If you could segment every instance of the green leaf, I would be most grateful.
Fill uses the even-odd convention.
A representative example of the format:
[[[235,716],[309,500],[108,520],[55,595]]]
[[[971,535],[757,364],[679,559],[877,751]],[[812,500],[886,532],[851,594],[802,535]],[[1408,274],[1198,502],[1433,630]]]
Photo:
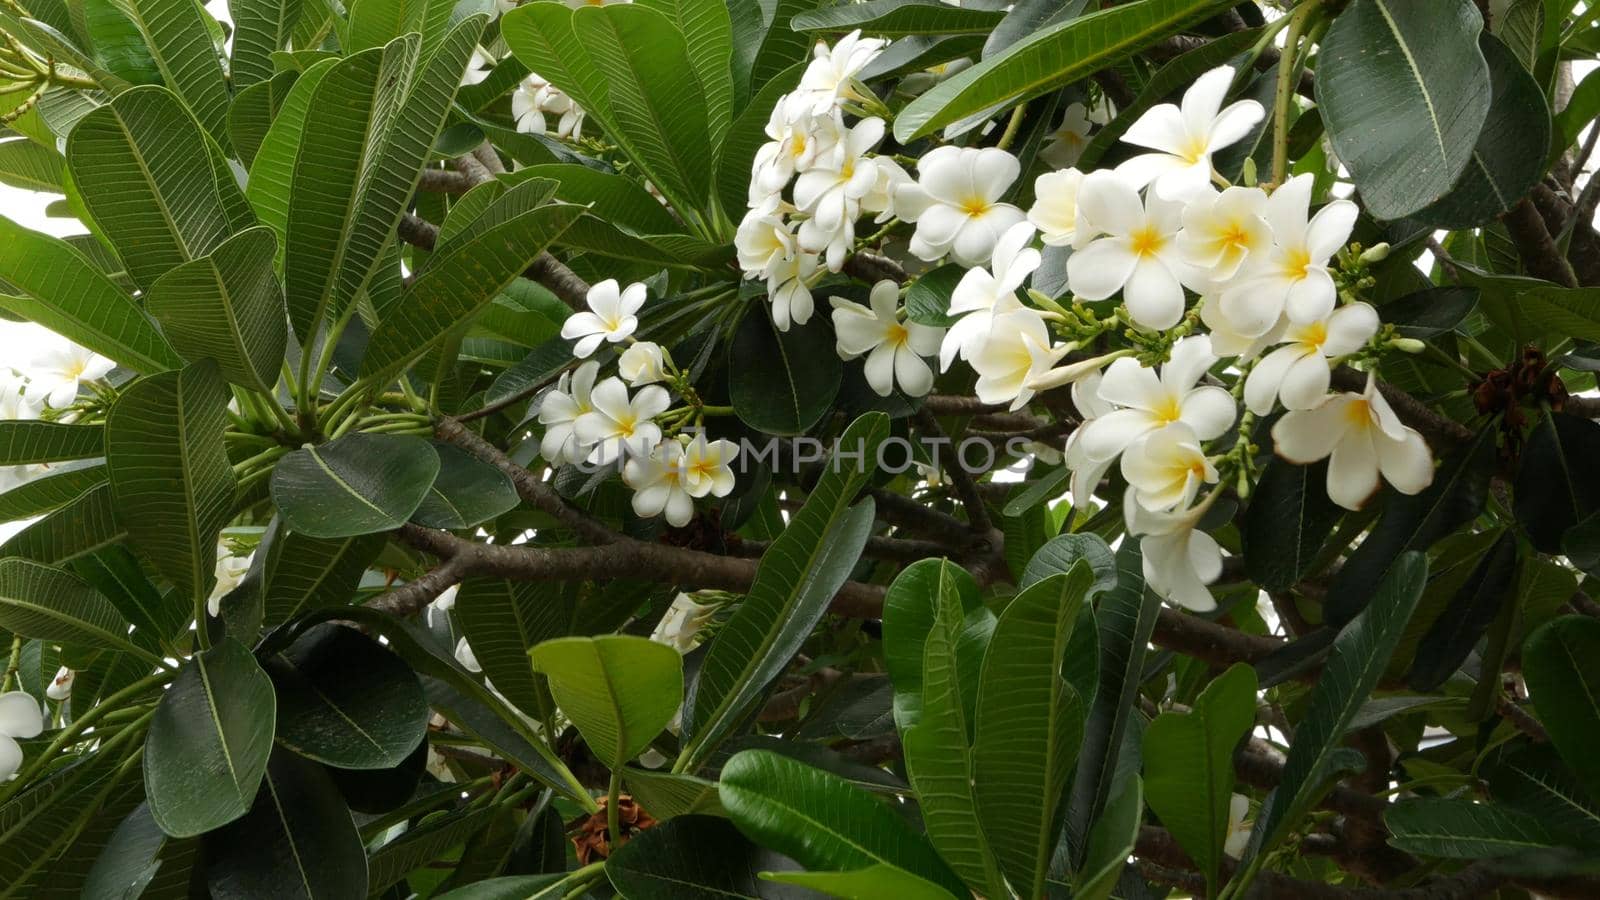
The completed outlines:
[[[982,605],[981,592],[969,572],[947,559],[926,559],[915,562],[901,570],[886,592],[883,619],[883,643],[884,663],[894,687],[894,714],[897,725],[903,730],[915,725],[921,711],[926,640],[939,615],[943,593],[952,591],[960,602],[963,617]]]
[[[1554,745],[1593,797],[1600,797],[1600,760],[1594,753],[1595,742],[1600,739],[1600,675],[1593,664],[1600,649],[1600,621],[1578,616],[1566,616],[1550,621],[1530,635],[1523,650],[1523,672],[1530,696]]]
[[[95,457],[104,454],[104,427],[92,425],[70,425],[32,420],[0,422],[0,465],[20,465]]]
[[[1078,871],[1074,900],[1106,900],[1111,897],[1134,849],[1141,829],[1144,798],[1141,780],[1135,775],[1129,775],[1115,795],[1111,797],[1089,836],[1085,866]]]
[[[207,360],[177,371],[146,377],[122,392],[106,418],[107,469],[118,518],[128,530],[130,543],[187,598],[205,598],[213,584],[218,535],[233,513],[235,478],[224,447],[228,396],[214,364]]]
[[[290,199],[301,138],[305,129],[311,101],[322,81],[339,62],[335,59],[324,59],[300,73],[294,80],[254,153],[246,186],[246,196],[261,222],[273,228],[282,242],[287,232]],[[237,106],[245,102],[251,89],[247,89],[235,102]]]
[[[823,316],[815,315],[806,325],[792,324],[788,331],[779,331],[769,316],[765,303],[752,303],[742,319],[728,348],[729,395],[737,417],[755,430],[780,436],[805,433],[833,408],[843,377],[843,367],[834,348],[835,339]]]
[[[1516,600],[1519,536],[1508,530],[1502,534],[1474,568],[1467,580],[1422,638],[1407,679],[1408,686],[1419,692],[1435,691],[1465,663],[1487,630],[1504,608]]]
[[[1556,750],[1546,744],[1521,747],[1504,754],[1488,768],[1487,779],[1491,797],[1497,803],[1537,817],[1555,833],[1570,836],[1571,842],[1592,847],[1600,847],[1600,803],[1588,796],[1575,776],[1562,762]]]
[[[640,833],[617,850],[607,861],[605,871],[614,889],[626,900],[696,900],[708,896],[736,898],[797,898],[809,895],[804,892],[762,880],[755,873],[795,868],[791,860],[752,844],[729,820],[715,816],[685,815]]]
[[[1550,848],[1562,842],[1537,817],[1502,807],[1478,803],[1468,799],[1416,798],[1401,801],[1385,809],[1384,820],[1390,831],[1389,843],[1402,850],[1426,856],[1477,860]]]
[[[1228,0],[1143,0],[1056,23],[1038,30],[1004,50],[951,77],[905,106],[894,121],[894,136],[904,144],[942,128],[984,112],[1024,102],[1110,66],[1144,48],[1232,5]]]
[[[110,484],[101,484],[91,488],[76,499],[28,526],[0,545],[0,557],[15,556],[53,565],[60,564],[124,540],[128,532],[119,524]]]
[[[1420,339],[1429,339],[1453,330],[1464,321],[1477,305],[1480,293],[1476,287],[1444,286],[1418,291],[1382,304],[1379,309],[1383,322],[1393,324],[1402,336]]]
[[[203,834],[241,817],[252,807],[271,753],[276,711],[272,683],[248,649],[229,637],[192,657],[160,700],[145,743],[143,771],[152,814],[163,831],[176,838]]]
[[[342,34],[340,44],[347,54],[385,45],[394,39],[410,32],[423,33],[430,6],[444,6],[425,0],[355,0],[349,6],[348,26]]]
[[[497,814],[495,808],[467,808],[428,818],[372,852],[368,862],[368,882],[364,891],[358,891],[350,896],[377,896],[419,868],[438,859],[490,824]],[[520,893],[511,895],[519,900],[556,900],[560,895],[541,890],[534,894]],[[501,900],[499,895],[491,893],[489,897]]]
[[[1545,152],[1550,143],[1551,123],[1549,108],[1539,83],[1502,41],[1485,32],[1479,36],[1480,47],[1489,69],[1492,91],[1490,108],[1468,163],[1459,180],[1442,200],[1416,213],[1414,218],[1436,227],[1454,230],[1477,227],[1512,209],[1541,178],[1546,170]]]
[[[24,190],[54,193],[64,193],[64,162],[59,154],[30,140],[18,139],[0,142],[0,183]]]
[[[273,753],[250,813],[207,837],[205,844],[207,885],[214,900],[250,900],[265,896],[304,898],[308,900],[333,900],[365,896],[368,880],[366,855],[356,824],[325,769],[282,750]]]
[[[692,773],[716,745],[733,730],[805,640],[856,563],[872,525],[875,508],[869,499],[853,507],[848,506],[874,471],[878,447],[888,434],[888,418],[879,412],[860,416],[840,437],[838,447],[857,455],[847,463],[838,455],[828,465],[807,500],[764,555],[745,599],[712,641],[684,703],[683,726],[687,739],[674,771]]]
[[[0,808],[0,867],[0,899],[41,897],[52,883],[60,884],[61,879],[51,877],[53,864],[105,805],[113,792],[132,775],[116,765],[118,757],[112,754],[96,754],[76,761],[27,788]]]
[[[140,31],[112,0],[86,0],[82,6],[82,29],[97,61],[120,77],[134,84],[162,84],[162,76],[149,47]]]
[[[1421,552],[1407,551],[1394,562],[1366,609],[1346,626],[1334,641],[1332,654],[1315,685],[1289,751],[1280,784],[1264,806],[1254,828],[1244,863],[1275,846],[1290,826],[1300,822],[1334,774],[1340,758],[1340,741],[1351,721],[1378,682],[1420,598],[1427,579],[1427,557]]]
[[[1377,219],[1394,220],[1422,210],[1446,195],[1469,164],[1490,107],[1491,87],[1488,67],[1477,43],[1483,20],[1471,0],[1450,0],[1425,6],[1394,0],[1354,0],[1334,21],[1320,45],[1317,98],[1335,153],[1349,170],[1367,208]]]
[[[257,552],[260,563],[264,626],[272,627],[291,620],[304,612],[346,604],[352,600],[362,576],[384,545],[385,537],[376,534],[327,539],[313,538],[288,529],[276,518],[264,534]]]
[[[242,203],[242,194],[230,171],[216,178],[204,130],[174,94],[158,86],[142,86],[130,89],[85,115],[67,139],[66,156],[78,197],[102,233],[118,253],[135,283],[146,290],[174,266],[211,254],[233,233],[229,205]]]
[[[452,445],[436,442],[434,448],[440,459],[440,470],[424,499],[413,515],[413,520],[424,526],[447,530],[462,529],[481,524],[515,508],[521,501],[508,476],[497,468],[476,458],[466,451]]]
[[[128,623],[116,607],[89,584],[67,572],[21,558],[0,559],[0,627],[16,635],[79,647],[130,653],[155,663],[155,655],[132,643],[128,637]]]
[[[1286,591],[1307,575],[1328,536],[1344,512],[1327,497],[1327,463],[1300,466],[1274,456],[1260,476],[1245,513],[1242,531],[1247,575],[1266,590]]]
[[[745,750],[731,757],[721,772],[720,791],[724,806],[737,828],[763,846],[779,851],[811,870],[844,871],[882,865],[898,868],[932,881],[951,892],[964,892],[960,882],[923,837],[912,830],[903,817],[883,802],[839,777],[766,750]]]
[[[790,27],[797,31],[823,31],[845,33],[858,28],[867,34],[891,38],[919,35],[978,34],[986,35],[1006,16],[1002,10],[954,7],[937,0],[869,0],[867,2],[815,9],[795,16]]]
[[[110,0],[130,20],[144,37],[164,83],[181,98],[207,133],[223,147],[228,146],[226,118],[230,98],[227,81],[210,30],[215,23],[200,5],[192,0]]]
[[[93,488],[105,483],[107,477],[104,465],[89,465],[73,468],[66,468],[24,483],[0,494],[0,523],[35,517],[63,507]]]
[[[624,785],[639,805],[655,819],[662,822],[683,815],[723,815],[716,783],[695,776],[674,774],[667,772],[628,767],[623,770]]]
[[[1062,675],[1068,645],[1092,589],[1094,575],[1087,560],[1080,560],[1066,573],[1052,575],[1019,593],[1001,614],[983,664],[977,706],[976,738],[973,749],[974,785],[979,820],[1005,875],[1024,896],[1041,896],[1056,837],[1056,813],[1062,800],[1083,738],[1084,701]]]
[[[82,891],[83,900],[128,900],[142,896],[157,874],[176,868],[174,858],[186,850],[192,853],[194,844],[175,842],[162,832],[154,821],[147,803],[142,803],[118,824],[87,874]],[[147,895],[162,896],[153,887]],[[189,878],[185,872],[185,886]]]
[[[734,89],[731,65],[733,54],[733,39],[730,13],[724,0],[639,0],[639,5],[658,10],[672,20],[684,37],[686,52],[705,100],[711,147],[719,145],[732,120]]]
[[[287,46],[302,11],[302,0],[235,0],[229,6],[234,28],[233,45],[229,69],[235,91],[241,91],[258,83],[273,79],[275,71],[271,55]]]
[[[1093,582],[1090,589],[1091,596],[1115,589],[1118,583],[1118,567],[1114,553],[1102,538],[1094,534],[1069,533],[1055,536],[1045,543],[1027,562],[1018,587],[1024,590],[1052,575],[1069,572],[1079,560],[1086,561],[1093,575]]]
[[[907,290],[905,301],[908,319],[919,324],[942,328],[948,327],[956,321],[947,313],[955,287],[960,283],[967,269],[959,264],[951,263],[936,268],[918,277]]]
[[[246,169],[252,165],[274,121],[282,110],[292,88],[300,74],[296,72],[284,72],[275,76],[269,81],[258,82],[240,91],[229,111],[229,129],[235,153]],[[280,227],[274,233],[281,233]]]
[[[146,299],[148,311],[159,321],[176,350],[190,360],[214,359],[226,381],[272,396],[283,362],[288,335],[283,297],[274,269],[277,241],[271,228],[257,225],[225,241],[210,254],[167,270],[151,288]]]
[[[879,863],[860,869],[841,872],[803,872],[761,873],[766,880],[808,888],[847,900],[874,900],[890,896],[912,900],[939,900],[956,896],[940,886],[897,867]]]
[[[556,900],[572,887],[565,872],[552,874],[508,876],[492,878],[450,890],[437,896],[437,900]],[[608,859],[607,872],[612,868]]]
[[[1544,420],[1535,426],[1522,452],[1520,465],[1514,485],[1514,510],[1517,521],[1525,530],[1534,547],[1544,553],[1557,554],[1563,551],[1563,538],[1571,528],[1600,510],[1600,472],[1586,463],[1600,453],[1600,425],[1587,419],[1552,411]]]
[[[264,660],[277,694],[277,742],[305,758],[344,769],[375,770],[393,768],[406,760],[425,736],[429,712],[416,676],[398,657],[371,638],[351,628],[326,622],[301,634],[292,645]]]
[[[471,647],[486,676],[511,703],[525,710],[537,710],[549,701],[527,655],[533,647],[547,640],[567,634],[568,608],[561,600],[562,585],[491,578],[469,578],[460,585],[452,617]]]
[[[633,635],[607,635],[596,637],[566,637],[543,642],[530,651],[534,669],[546,675],[559,708],[573,721],[594,753],[614,771],[643,751],[676,715],[683,696],[682,660],[675,648]]]
[[[1081,15],[1089,0],[1021,0],[1009,7],[1004,19],[989,33],[982,47],[981,58],[993,57],[1038,30]]]
[[[1239,662],[1214,679],[1196,699],[1190,713],[1165,712],[1154,718],[1143,737],[1144,788],[1147,801],[1177,842],[1199,866],[1210,886],[1216,886],[1227,832],[1230,801],[1235,781],[1233,750],[1255,725],[1257,679],[1251,667]]]
[[[180,360],[133,299],[98,269],[90,259],[64,241],[30,230],[0,215],[0,277],[21,295],[0,295],[0,309],[30,320],[138,372],[156,372],[181,365]]]
[[[271,494],[286,527],[312,538],[333,539],[393,530],[404,524],[421,504],[439,469],[439,459],[432,446],[422,438],[354,432],[319,446],[299,449],[283,457],[271,475]]]

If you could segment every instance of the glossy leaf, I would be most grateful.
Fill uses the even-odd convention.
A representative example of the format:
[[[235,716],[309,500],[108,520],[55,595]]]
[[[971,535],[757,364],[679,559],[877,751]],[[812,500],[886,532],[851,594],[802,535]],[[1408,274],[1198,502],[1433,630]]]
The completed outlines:
[[[1110,799],[1090,834],[1085,863],[1078,877],[1078,886],[1073,895],[1076,900],[1104,900],[1112,896],[1130,857],[1134,852],[1141,829],[1144,798],[1141,780],[1136,776],[1129,776],[1121,787]]]
[[[1600,474],[1584,462],[1600,452],[1600,424],[1574,416],[1552,412],[1534,428],[1523,450],[1514,493],[1514,512],[1534,547],[1544,553],[1561,553],[1563,534],[1600,508]]]
[[[127,621],[113,604],[91,586],[70,573],[21,558],[0,559],[0,627],[16,635],[80,647],[131,653],[153,663],[153,654],[129,642]]]
[[[1469,799],[1415,798],[1399,802],[1384,811],[1384,821],[1390,832],[1390,844],[1403,850],[1428,856],[1475,860],[1545,849],[1559,842],[1537,817],[1495,806],[1473,802]]]
[[[944,900],[955,897],[951,892],[929,881],[899,868],[880,863],[864,868],[841,872],[807,872],[763,873],[763,877],[771,881],[808,888],[847,900],[869,900],[889,896],[919,900]]]
[[[574,722],[595,754],[615,771],[644,750],[676,715],[683,696],[682,660],[675,648],[632,635],[607,635],[598,637],[569,637],[547,641],[533,648],[531,656],[535,670],[544,673],[559,707]]]
[[[333,539],[396,529],[406,522],[422,502],[439,469],[438,457],[429,443],[418,437],[352,433],[323,445],[296,450],[282,458],[271,475],[271,494],[286,527],[312,538]]]
[[[241,91],[257,83],[271,80],[275,74],[271,54],[286,48],[303,9],[300,0],[234,0],[228,5],[234,28],[233,52],[230,58],[229,73],[235,89]]]
[[[1004,13],[997,10],[954,7],[935,0],[869,0],[869,2],[824,8],[795,16],[791,27],[798,31],[847,32],[858,28],[869,34],[891,38],[929,34],[988,34],[1004,17]]]
[[[607,861],[606,874],[619,895],[630,900],[692,900],[711,895],[734,898],[796,898],[810,894],[759,878],[760,873],[785,871],[795,868],[793,861],[755,845],[725,818],[687,814],[648,830],[628,842]]]
[[[1600,678],[1593,663],[1600,650],[1600,622],[1577,616],[1566,616],[1551,621],[1530,635],[1523,651],[1523,666],[1530,696],[1552,741],[1561,756],[1580,778],[1592,797],[1600,797],[1600,761],[1592,751],[1600,737]]]
[[[789,331],[778,331],[764,303],[750,305],[729,345],[730,397],[736,414],[746,424],[762,432],[780,435],[799,434],[811,429],[832,407],[843,377],[843,367],[834,348],[834,337],[820,312],[805,325],[791,324]]]
[[[885,594],[883,628],[884,663],[894,687],[894,716],[900,728],[908,728],[915,724],[920,713],[926,641],[941,609],[941,598],[946,591],[953,592],[958,599],[964,616],[981,605],[981,593],[971,574],[957,564],[944,559],[917,561],[901,570]]]
[[[138,28],[164,81],[191,111],[209,136],[225,148],[228,143],[226,121],[229,93],[226,77],[212,41],[208,12],[189,0],[110,0]]]
[[[531,649],[540,643],[567,634],[568,608],[560,602],[560,585],[512,581],[492,578],[469,578],[460,587],[452,615],[487,677],[508,700],[527,711],[537,709],[548,700],[528,656]]]
[[[521,502],[515,487],[503,472],[453,445],[437,443],[433,446],[440,459],[440,470],[427,494],[413,515],[414,521],[427,527],[452,530],[478,525],[514,508]]]
[[[95,457],[104,454],[104,427],[89,425],[71,425],[33,420],[0,422],[0,465],[20,465]]]
[[[1474,568],[1465,585],[1459,590],[1422,639],[1407,680],[1412,690],[1429,691],[1437,689],[1466,661],[1486,631],[1505,607],[1515,601],[1516,575],[1518,559],[1517,536],[1509,531],[1499,538]]]
[[[363,573],[382,549],[385,539],[377,534],[328,539],[313,538],[288,529],[279,518],[270,524],[257,551],[260,564],[264,624],[270,627],[286,622],[307,611],[346,604],[352,600]]]
[[[1342,510],[1327,497],[1327,466],[1324,462],[1302,467],[1274,457],[1267,465],[1253,491],[1243,522],[1246,567],[1252,580],[1267,590],[1286,590],[1306,576],[1328,536],[1343,514]]]

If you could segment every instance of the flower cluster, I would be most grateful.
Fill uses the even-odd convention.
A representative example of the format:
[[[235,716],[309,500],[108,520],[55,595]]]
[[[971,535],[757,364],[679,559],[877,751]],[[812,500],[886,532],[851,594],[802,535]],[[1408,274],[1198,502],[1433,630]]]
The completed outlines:
[[[536,73],[530,73],[518,85],[512,95],[511,104],[516,130],[524,133],[545,134],[550,131],[547,116],[557,117],[554,135],[560,139],[577,141],[581,138],[585,111],[567,95]]]
[[[111,360],[58,336],[44,332],[37,353],[19,370],[0,366],[0,420],[31,420],[47,418],[59,421],[73,421],[81,412],[76,407],[82,386],[101,382],[115,367]],[[45,474],[52,468],[47,464],[0,467],[0,491],[7,490]]]
[[[672,410],[672,389],[692,397],[685,377],[662,346],[632,337],[648,291],[641,282],[623,288],[612,278],[593,285],[587,295],[588,310],[573,313],[562,326],[562,337],[575,341],[574,355],[585,361],[566,373],[540,400],[537,417],[544,430],[540,446],[541,455],[553,465],[620,466],[624,483],[633,489],[632,509],[643,518],[664,515],[668,523],[681,528],[692,519],[695,499],[727,496],[735,485],[731,467],[739,447],[728,440],[709,440],[695,428],[705,408],[699,402]],[[604,344],[623,345],[616,359],[617,375],[600,379],[601,361],[590,358]]]

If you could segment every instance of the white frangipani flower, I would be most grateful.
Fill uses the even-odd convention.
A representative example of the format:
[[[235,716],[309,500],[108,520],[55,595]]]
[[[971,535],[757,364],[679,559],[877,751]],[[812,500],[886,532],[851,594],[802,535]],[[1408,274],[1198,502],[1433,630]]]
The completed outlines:
[[[1140,537],[1143,573],[1147,584],[1158,596],[1194,612],[1208,612],[1216,609],[1216,603],[1207,586],[1220,576],[1222,569],[1221,549],[1215,539],[1198,528],[1198,522],[1210,505],[1207,501],[1182,512],[1158,512],[1149,510],[1135,498],[1136,489],[1130,486],[1123,504],[1129,535]]]
[[[703,434],[698,434],[684,445],[682,478],[684,487],[691,497],[702,498],[707,496],[724,497],[730,494],[736,484],[731,464],[739,456],[739,445],[724,439],[707,441]]]
[[[918,225],[909,246],[910,253],[927,262],[949,255],[958,263],[972,267],[989,259],[1001,234],[1026,218],[1020,208],[1000,201],[1020,173],[1020,163],[1010,152],[996,148],[965,148],[945,145],[928,152],[918,163],[919,180],[915,186],[906,185],[897,198],[897,208],[901,217]]]
[[[1072,501],[1076,507],[1087,508],[1095,490],[1115,458],[1096,460],[1089,457],[1083,448],[1084,426],[1098,417],[1114,411],[1116,407],[1099,397],[1099,391],[1102,376],[1099,371],[1095,371],[1072,384],[1071,394],[1074,405],[1084,422],[1069,435],[1063,451],[1064,462],[1071,472],[1069,487]]]
[[[538,421],[546,427],[540,446],[540,454],[553,465],[578,462],[588,455],[588,447],[578,439],[575,426],[579,418],[593,410],[590,397],[599,371],[599,362],[589,361],[579,365],[575,371],[563,373],[557,385],[543,396],[539,404]]]
[[[1198,280],[1197,275],[1183,260],[1176,241],[1183,205],[1164,200],[1153,194],[1143,203],[1135,189],[1114,173],[1101,170],[1090,174],[1083,179],[1078,198],[1080,222],[1087,222],[1091,231],[1077,230],[1076,241],[1080,246],[1067,261],[1069,286],[1081,300],[1096,301],[1108,298],[1121,289],[1129,313],[1136,324],[1149,330],[1165,330],[1177,324],[1183,317],[1185,306],[1184,283]]]
[[[1230,800],[1225,840],[1223,851],[1226,855],[1235,859],[1240,859],[1248,845],[1253,823],[1247,820],[1250,809],[1249,797],[1239,793],[1232,793]]]
[[[467,66],[460,81],[461,86],[475,85],[484,81],[493,69],[496,61],[482,46],[478,46],[473,49]]]
[[[679,593],[650,636],[651,640],[672,647],[682,653],[687,653],[696,647],[698,634],[712,618],[720,604],[701,604],[685,593]]]
[[[20,768],[23,761],[22,750],[16,739],[31,739],[42,733],[44,724],[43,716],[39,706],[32,696],[21,690],[0,694],[0,783],[10,780]]]
[[[1047,163],[1056,168],[1063,168],[1075,165],[1081,157],[1088,144],[1093,125],[1086,107],[1078,101],[1066,106],[1060,125],[1049,136],[1038,154]]]
[[[795,174],[807,171],[819,163],[826,165],[833,158],[846,131],[841,113],[832,109],[821,115],[803,115],[798,118],[789,117],[784,108],[784,100],[780,99],[772,113],[765,131],[770,140],[759,148],[752,164],[752,181],[748,197],[752,206],[780,193]]]
[[[1209,339],[1202,335],[1182,339],[1174,345],[1169,361],[1161,367],[1160,375],[1129,357],[1117,359],[1104,372],[1098,391],[1100,399],[1118,408],[1081,425],[1084,450],[1090,459],[1101,460],[1113,458],[1141,438],[1157,430],[1179,423],[1187,426],[1199,441],[1213,440],[1227,431],[1234,421],[1237,411],[1233,397],[1224,388],[1196,385],[1217,359],[1212,353]]]
[[[1258,362],[1247,377],[1244,393],[1245,405],[1258,416],[1270,413],[1276,400],[1280,399],[1287,410],[1305,410],[1318,406],[1329,390],[1331,360],[1355,352],[1376,334],[1380,324],[1376,311],[1368,304],[1357,302],[1342,307],[1326,318],[1306,324],[1288,324],[1282,335],[1285,344],[1268,354]]]
[[[512,112],[517,132],[543,134],[548,132],[547,115],[559,116],[554,136],[563,139],[578,140],[581,136],[585,112],[567,95],[536,73],[530,73],[518,85],[511,98]]]
[[[466,638],[462,637],[458,641],[453,654],[457,662],[468,671],[476,674],[482,672],[482,668],[476,657],[474,652]]]
[[[1346,509],[1357,510],[1379,489],[1380,476],[1402,494],[1413,495],[1427,488],[1434,476],[1432,454],[1419,432],[1402,424],[1378,389],[1371,375],[1363,393],[1347,392],[1330,396],[1313,409],[1288,411],[1273,427],[1272,434],[1277,454],[1291,462],[1304,465],[1330,458],[1327,487],[1330,498]]]
[[[1181,422],[1154,431],[1132,444],[1121,456],[1121,470],[1134,492],[1137,501],[1148,509],[1160,512],[1188,506],[1197,495],[1202,485],[1217,482],[1218,474],[1216,468],[1206,456],[1193,430]]]
[[[794,257],[797,246],[791,227],[775,209],[769,206],[753,208],[745,216],[736,230],[734,242],[740,266],[747,278],[768,277]]]
[[[1029,381],[1048,371],[1068,352],[1065,345],[1052,346],[1046,324],[1036,311],[1027,306],[993,317],[989,336],[978,347],[968,360],[978,375],[974,391],[982,402],[994,404],[1009,403],[1012,410],[1023,408],[1036,392]]]
[[[1008,229],[995,246],[991,263],[992,271],[981,267],[974,267],[967,270],[952,292],[948,314],[961,317],[950,328],[939,349],[941,371],[947,371],[956,356],[968,360],[989,334],[994,316],[1022,308],[1016,292],[1041,263],[1041,253],[1028,246],[1034,234],[1032,226],[1025,222]]]
[[[1267,251],[1271,244],[1272,232],[1264,216],[1268,195],[1259,188],[1230,187],[1220,192],[1205,189],[1189,200],[1182,213],[1183,228],[1177,239],[1180,252],[1187,263],[1206,272],[1214,284],[1224,282],[1232,278],[1248,260]]]
[[[814,302],[810,289],[810,280],[820,267],[819,257],[813,253],[798,251],[789,258],[771,266],[767,279],[768,298],[772,305],[772,319],[779,331],[788,331],[792,324],[803,325],[809,321],[814,311]]]
[[[831,47],[824,41],[818,41],[813,50],[813,58],[802,75],[797,89],[785,99],[783,106],[791,118],[803,115],[821,115],[848,101],[864,99],[856,91],[852,83],[862,70],[888,45],[888,41],[878,38],[863,38],[858,29],[837,40]]]
[[[217,559],[214,570],[216,581],[207,601],[207,612],[212,617],[220,616],[220,603],[223,597],[238,587],[247,574],[253,561],[254,552],[242,557],[234,555],[233,550],[223,543],[217,545]]]
[[[48,699],[59,702],[70,698],[76,673],[69,667],[61,666],[46,689],[46,695]]]
[[[1052,246],[1071,246],[1075,244],[1080,222],[1078,196],[1085,174],[1074,168],[1042,174],[1035,181],[1035,204],[1027,211],[1027,218],[1040,232],[1043,243]]]
[[[649,384],[665,381],[667,377],[664,351],[659,344],[648,341],[638,341],[629,345],[620,355],[618,362],[618,374],[631,386],[636,388]]]
[[[442,623],[450,611],[454,608],[460,585],[451,585],[439,594],[426,608],[425,616],[427,624],[431,628]]]
[[[34,358],[26,370],[29,381],[25,395],[41,400],[50,407],[59,409],[71,405],[76,399],[81,383],[97,380],[107,375],[115,366],[114,361],[64,339],[49,342]]]
[[[0,368],[0,420],[31,420],[39,418],[41,411],[41,405],[37,397],[37,389],[31,390],[28,381],[14,370],[7,368]]]
[[[1262,334],[1252,333],[1257,324],[1253,322],[1238,323],[1229,318],[1218,295],[1202,297],[1199,306],[1199,318],[1208,330],[1213,346],[1213,352],[1220,357],[1236,357],[1241,361],[1252,359],[1264,349],[1279,340],[1287,323],[1281,320]]]
[[[624,465],[622,475],[624,483],[634,490],[631,503],[635,513],[641,517],[648,518],[664,514],[667,522],[674,527],[682,527],[692,519],[694,511],[693,499],[687,490],[685,483],[684,446],[677,441],[669,439],[659,443],[650,452],[633,455]]]
[[[1212,178],[1212,154],[1243,139],[1264,117],[1264,109],[1256,100],[1240,100],[1223,109],[1222,105],[1234,77],[1234,68],[1225,65],[1204,74],[1185,92],[1181,106],[1161,103],[1145,112],[1122,137],[1122,141],[1156,151],[1136,156],[1121,164],[1116,171],[1138,187],[1153,184],[1154,193],[1166,200],[1180,200],[1205,187]]]
[[[579,358],[588,357],[603,342],[619,343],[630,337],[638,326],[637,313],[646,300],[647,290],[644,284],[636,282],[621,290],[616,279],[607,279],[592,286],[585,297],[590,310],[573,313],[564,323],[560,333],[564,339],[577,339],[573,354]]]
[[[645,455],[661,440],[661,428],[652,419],[670,406],[670,398],[666,390],[658,385],[649,385],[642,388],[630,398],[627,387],[620,378],[610,377],[596,384],[590,394],[591,410],[580,415],[575,423],[575,432],[579,441],[594,448],[588,459],[598,465],[610,464],[624,455]]]
[[[1292,322],[1309,323],[1326,317],[1334,309],[1338,291],[1327,266],[1330,259],[1348,242],[1360,209],[1347,200],[1333,200],[1307,221],[1314,177],[1304,175],[1295,177],[1273,192],[1265,207],[1265,217],[1273,232],[1273,246],[1263,255],[1256,256],[1221,296],[1225,314],[1242,328],[1263,334],[1285,314]]]
[[[879,396],[889,396],[897,385],[910,397],[924,396],[933,388],[933,373],[924,358],[938,352],[945,330],[899,319],[899,287],[893,280],[882,280],[873,287],[870,294],[870,308],[837,296],[830,299],[839,357],[848,360],[865,355],[865,379]]]
[[[799,175],[795,182],[794,195],[796,207],[810,217],[801,224],[797,234],[801,246],[809,252],[824,253],[828,269],[838,272],[854,242],[854,223],[862,211],[862,200],[878,185],[876,161],[869,155],[883,138],[885,125],[881,118],[867,118],[856,124],[844,138],[829,165],[816,165]]]

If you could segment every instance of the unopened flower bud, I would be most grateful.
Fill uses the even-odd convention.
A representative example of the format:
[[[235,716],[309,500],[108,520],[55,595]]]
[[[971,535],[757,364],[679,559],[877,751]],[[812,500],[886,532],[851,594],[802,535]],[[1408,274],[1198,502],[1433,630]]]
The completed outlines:
[[[1404,353],[1413,354],[1420,354],[1427,348],[1423,341],[1413,338],[1405,338],[1395,338],[1389,341],[1389,346]]]
[[[1378,263],[1384,261],[1389,255],[1392,246],[1386,242],[1381,242],[1365,250],[1359,258],[1361,262],[1369,265]]]

